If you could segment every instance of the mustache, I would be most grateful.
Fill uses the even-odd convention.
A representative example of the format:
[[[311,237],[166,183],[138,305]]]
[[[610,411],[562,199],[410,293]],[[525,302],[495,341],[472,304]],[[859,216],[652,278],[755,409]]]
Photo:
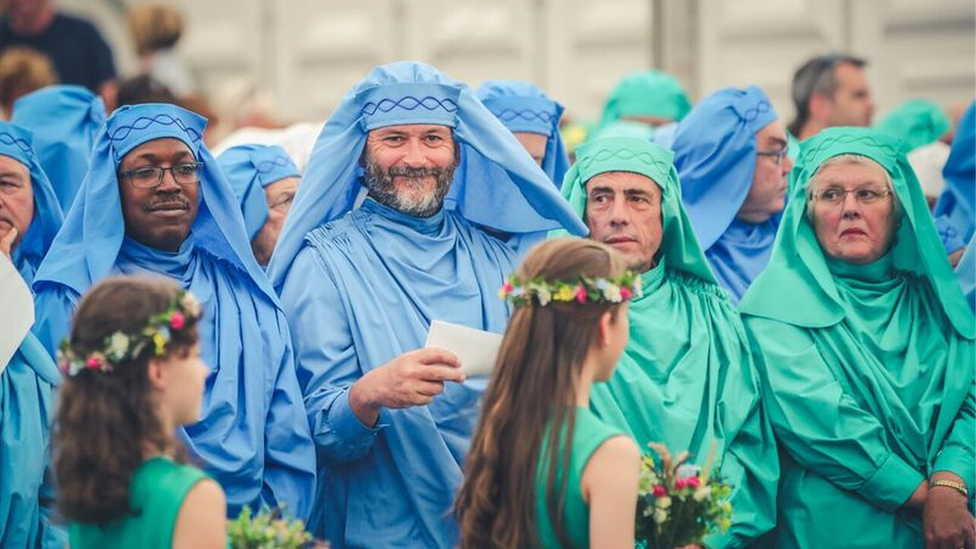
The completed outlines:
[[[418,168],[403,166],[389,168],[387,175],[391,178],[400,176],[401,177],[415,178],[436,177],[440,176],[443,170],[436,168],[429,167],[427,168]]]
[[[142,208],[147,212],[151,212],[163,209],[180,209],[189,210],[190,205],[188,200],[180,196],[176,196],[160,200],[153,201]]]

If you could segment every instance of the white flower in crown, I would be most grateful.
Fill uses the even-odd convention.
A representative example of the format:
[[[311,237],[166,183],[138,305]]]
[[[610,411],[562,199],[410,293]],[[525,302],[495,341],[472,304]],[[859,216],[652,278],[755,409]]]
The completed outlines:
[[[668,496],[664,496],[656,499],[655,504],[657,508],[664,509],[668,509],[672,504],[672,499]]]
[[[201,306],[199,302],[191,292],[184,292],[179,305],[194,318],[198,318],[201,314]]]
[[[124,360],[128,352],[130,340],[128,336],[122,332],[116,331],[110,337],[105,352],[107,358],[113,362],[118,362]]]
[[[541,306],[546,306],[551,300],[551,293],[548,287],[540,286],[537,291],[537,298]]]
[[[606,284],[605,288],[601,288],[603,291],[605,298],[609,301],[614,303],[618,303],[622,301],[620,287],[616,284],[609,283],[611,284]]]

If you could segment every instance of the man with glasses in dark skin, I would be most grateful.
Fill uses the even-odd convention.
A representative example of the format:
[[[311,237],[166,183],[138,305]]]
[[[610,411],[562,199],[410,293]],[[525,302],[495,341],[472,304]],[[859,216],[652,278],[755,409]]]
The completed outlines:
[[[246,504],[254,509],[285,506],[288,514],[307,519],[315,485],[315,455],[294,365],[290,330],[268,280],[256,262],[237,201],[217,163],[202,141],[206,120],[191,112],[167,104],[147,104],[118,108],[95,138],[90,168],[72,206],[72,217],[64,223],[34,279],[36,322],[34,332],[50,352],[70,333],[71,316],[80,298],[91,286],[110,275],[168,277],[198,297],[204,310],[200,328],[200,356],[211,370],[206,383],[200,422],[183,428],[188,449],[226,492],[228,516],[235,517]]]
[[[803,64],[794,74],[791,93],[796,111],[795,117],[788,127],[791,138],[791,158],[795,158],[795,152],[799,142],[813,136],[823,129],[836,126],[850,126],[867,127],[871,125],[875,106],[864,68],[868,62],[854,56],[838,54],[830,54],[812,58]]]
[[[704,99],[678,125],[672,148],[675,154],[674,163],[681,181],[682,199],[699,242],[718,281],[736,303],[767,262],[785,203],[787,184],[786,177],[793,165],[787,154],[787,135],[767,96],[761,89],[753,86],[745,89],[725,88]]]

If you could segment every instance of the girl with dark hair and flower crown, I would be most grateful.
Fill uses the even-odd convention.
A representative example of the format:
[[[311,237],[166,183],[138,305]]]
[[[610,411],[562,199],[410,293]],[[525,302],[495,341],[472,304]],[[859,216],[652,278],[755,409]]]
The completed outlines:
[[[147,548],[223,548],[227,545],[225,496],[218,484],[197,468],[185,463],[185,450],[175,435],[177,428],[199,420],[204,384],[209,370],[200,357],[198,326],[202,310],[194,297],[168,281],[133,278],[115,278],[99,283],[83,298],[76,313],[70,338],[61,345],[57,364],[66,377],[60,393],[53,438],[59,509],[69,523],[69,539],[72,549],[140,547]]]
[[[562,237],[536,246],[499,292],[512,305],[513,311],[488,388],[483,398],[483,412],[466,461],[465,480],[456,503],[462,549],[495,549],[520,547],[633,549],[640,453],[635,443],[622,431],[604,424],[588,409],[591,384],[609,379],[628,340],[627,299],[641,291],[640,277],[627,270],[623,256],[598,242]]]

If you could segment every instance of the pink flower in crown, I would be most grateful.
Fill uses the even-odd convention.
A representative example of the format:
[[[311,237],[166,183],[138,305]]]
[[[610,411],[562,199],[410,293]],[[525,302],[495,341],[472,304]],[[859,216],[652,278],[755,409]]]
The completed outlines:
[[[579,285],[576,291],[575,298],[578,303],[582,304],[586,303],[587,299],[587,291],[583,285]]]
[[[93,355],[87,358],[85,362],[85,366],[90,369],[101,369],[104,363],[103,359],[99,356]]]
[[[655,485],[653,488],[653,495],[656,497],[663,497],[667,495],[666,488],[662,485]]]
[[[692,488],[696,488],[700,487],[701,483],[700,479],[696,476],[691,476],[686,479],[687,481],[687,485],[691,487]]]
[[[632,292],[630,288],[625,287],[621,287],[620,289],[620,293],[621,299],[625,301],[630,299],[631,295],[632,297]]]
[[[175,311],[170,318],[169,324],[172,329],[177,330],[182,330],[185,325],[185,318],[183,314],[179,311]]]
[[[502,287],[502,291],[506,294],[508,294],[513,290],[513,286],[511,282],[509,281],[505,281]]]
[[[675,487],[680,490],[681,489],[685,488],[687,485],[687,480],[683,478],[680,478],[675,481]]]

